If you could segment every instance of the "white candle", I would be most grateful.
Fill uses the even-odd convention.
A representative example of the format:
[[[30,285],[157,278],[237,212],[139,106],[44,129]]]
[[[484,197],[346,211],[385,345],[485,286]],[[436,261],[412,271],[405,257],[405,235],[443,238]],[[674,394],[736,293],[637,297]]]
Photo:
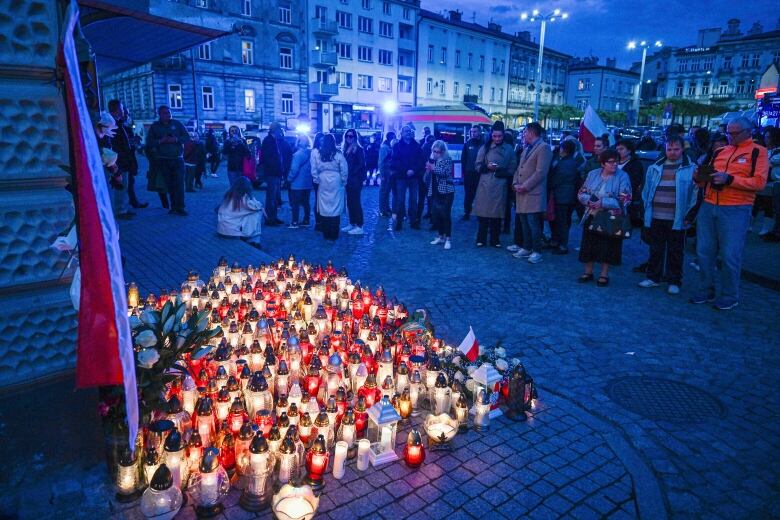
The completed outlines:
[[[343,441],[349,446],[353,446],[355,439],[355,425],[343,425],[341,432],[342,441]]]
[[[390,426],[383,426],[381,430],[380,446],[382,451],[388,451],[393,449],[393,446],[391,445],[392,429]]]
[[[280,483],[284,484],[290,481],[295,464],[295,460],[296,456],[294,452],[291,454],[282,454],[281,456],[279,477]]]
[[[348,447],[347,443],[343,441],[336,442],[333,470],[333,475],[335,479],[340,479],[344,476],[345,472],[345,464]]]
[[[217,503],[219,495],[218,490],[218,476],[216,471],[208,473],[203,473],[200,484],[200,491],[201,499],[200,501],[202,505],[212,505]]]
[[[363,471],[367,469],[369,464],[369,459],[370,441],[367,439],[361,439],[358,443],[357,468],[358,470]]]

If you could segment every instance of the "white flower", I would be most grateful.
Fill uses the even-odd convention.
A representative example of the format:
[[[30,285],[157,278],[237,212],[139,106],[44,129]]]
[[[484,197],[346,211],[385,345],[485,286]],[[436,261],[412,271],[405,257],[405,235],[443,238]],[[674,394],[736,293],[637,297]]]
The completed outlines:
[[[467,368],[468,375],[470,376],[476,371],[478,367],[475,365],[469,365]]]
[[[466,381],[465,385],[466,389],[470,392],[475,392],[477,385],[476,381],[472,378],[470,378]]]
[[[135,344],[143,348],[153,347],[157,343],[157,339],[154,333],[150,330],[144,330],[137,335],[135,339]]]
[[[459,371],[457,371],[454,376],[454,379],[462,383],[465,378],[465,376]]]
[[[515,357],[511,359],[512,366],[516,366],[520,364],[521,363],[520,359]]]
[[[452,359],[452,363],[456,365],[460,365],[461,363],[461,357],[459,356],[457,356]]]
[[[501,358],[500,358],[496,360],[495,365],[496,369],[502,372],[508,370],[509,366],[506,360]]]
[[[157,361],[159,360],[160,356],[156,349],[152,348],[144,348],[137,354],[138,360],[139,365],[144,368],[152,368]]]
[[[496,347],[494,351],[495,355],[500,358],[504,358],[506,355],[506,350],[502,347]]]

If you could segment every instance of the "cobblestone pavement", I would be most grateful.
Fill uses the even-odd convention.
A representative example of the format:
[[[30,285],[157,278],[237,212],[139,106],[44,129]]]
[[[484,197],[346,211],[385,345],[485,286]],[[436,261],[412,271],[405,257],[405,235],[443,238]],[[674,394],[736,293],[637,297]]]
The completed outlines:
[[[334,518],[371,517],[420,518],[484,516],[515,518],[527,514],[532,518],[587,517],[764,518],[780,515],[780,443],[779,398],[775,390],[779,374],[777,322],[780,294],[750,283],[743,283],[743,302],[736,310],[725,313],[686,303],[687,286],[679,297],[668,296],[663,289],[640,289],[629,267],[640,262],[646,252],[636,239],[626,242],[623,267],[614,270],[607,289],[573,282],[582,270],[574,253],[560,258],[548,255],[536,266],[514,259],[504,250],[474,248],[476,222],[460,222],[462,202],[456,197],[452,250],[429,245],[433,232],[404,229],[397,233],[386,231],[386,219],[376,217],[378,188],[365,188],[366,234],[359,237],[343,234],[335,244],[327,244],[311,229],[265,228],[262,252],[242,242],[216,238],[214,209],[225,187],[224,170],[220,179],[207,179],[205,191],[188,195],[189,218],[172,217],[157,209],[141,209],[136,220],[120,223],[127,281],[138,281],[142,293],[179,284],[190,267],[206,274],[220,256],[246,264],[291,254],[317,263],[332,259],[336,266],[346,265],[351,277],[374,286],[379,283],[411,308],[428,307],[438,335],[457,343],[472,325],[482,345],[502,340],[509,353],[522,358],[540,387],[542,408],[528,424],[493,423],[489,434],[470,433],[457,439],[459,449],[448,455],[430,454],[425,467],[413,471],[396,462],[359,478],[349,471],[344,481],[328,481],[320,509]],[[666,412],[702,411],[682,417],[642,416],[623,408],[607,394],[611,381],[632,375],[688,383],[715,398],[722,411],[707,418],[705,403],[692,403],[683,395],[652,395]],[[238,508],[236,493],[229,496],[227,518],[252,517]],[[115,518],[138,518],[138,508],[118,512]],[[155,194],[142,197],[159,206]],[[287,205],[280,217],[290,219]],[[686,284],[696,274],[686,271]],[[192,517],[191,507],[180,516]]]

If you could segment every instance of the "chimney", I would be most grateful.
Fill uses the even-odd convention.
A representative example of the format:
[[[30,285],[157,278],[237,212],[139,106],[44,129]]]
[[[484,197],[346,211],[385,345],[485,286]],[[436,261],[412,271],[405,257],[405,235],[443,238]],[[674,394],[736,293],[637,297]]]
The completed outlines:
[[[749,35],[754,35],[761,34],[763,31],[763,27],[760,22],[754,22],[751,28],[750,29],[747,33]]]
[[[498,24],[491,21],[491,22],[488,23],[488,29],[492,31],[499,32],[501,32],[502,27]]]
[[[710,47],[716,44],[719,39],[721,35],[721,30],[718,28],[710,28],[706,29],[700,29],[698,32],[697,47]]]
[[[531,40],[531,36],[530,31],[519,31],[516,33],[516,37],[520,40],[530,42]]]
[[[606,61],[606,67],[615,68],[616,68],[616,58],[607,58]]]
[[[450,10],[449,13],[449,20],[455,22],[460,22],[461,20],[462,13],[460,11],[456,10]]]
[[[741,34],[739,30],[740,24],[740,20],[736,18],[732,18],[727,23],[727,27],[726,34],[730,36],[735,36]]]

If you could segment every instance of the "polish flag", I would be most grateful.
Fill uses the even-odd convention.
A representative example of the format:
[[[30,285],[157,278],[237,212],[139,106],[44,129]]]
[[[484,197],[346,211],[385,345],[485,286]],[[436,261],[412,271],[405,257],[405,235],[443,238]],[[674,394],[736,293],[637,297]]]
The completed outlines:
[[[71,171],[76,202],[76,218],[80,252],[81,279],[77,339],[76,384],[78,388],[111,385],[124,385],[130,448],[134,448],[138,425],[138,407],[134,357],[127,311],[127,304],[116,221],[113,215],[109,193],[97,142],[84,94],[74,38],[79,12],[76,0],[71,0],[67,9],[62,37],[58,51],[58,62],[64,69],[64,88],[71,149]]]
[[[479,345],[474,333],[472,327],[469,327],[469,331],[467,335],[458,347],[458,350],[463,353],[468,360],[472,362],[476,360],[478,356],[479,350]]]
[[[590,104],[586,109],[580,125],[579,134],[579,141],[582,143],[584,151],[592,153],[595,139],[602,136],[603,134],[608,133],[608,129],[602,120]]]

